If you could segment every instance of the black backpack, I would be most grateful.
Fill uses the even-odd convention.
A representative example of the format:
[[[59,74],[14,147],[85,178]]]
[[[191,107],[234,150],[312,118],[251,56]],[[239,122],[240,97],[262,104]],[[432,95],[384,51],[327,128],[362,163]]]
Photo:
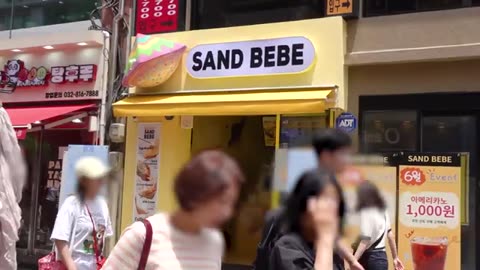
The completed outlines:
[[[269,264],[271,252],[273,250],[275,242],[279,239],[282,235],[277,227],[279,226],[278,222],[278,218],[276,215],[272,220],[269,225],[268,231],[262,240],[259,244],[257,248],[256,258],[253,264],[253,270],[269,270]]]

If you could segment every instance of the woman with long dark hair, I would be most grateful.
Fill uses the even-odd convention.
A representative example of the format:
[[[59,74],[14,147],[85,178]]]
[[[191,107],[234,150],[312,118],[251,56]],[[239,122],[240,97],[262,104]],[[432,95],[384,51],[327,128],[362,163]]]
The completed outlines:
[[[224,240],[219,228],[231,218],[238,198],[241,185],[244,181],[244,176],[238,164],[229,156],[221,151],[209,150],[200,153],[181,169],[175,180],[174,191],[180,208],[170,214],[160,213],[147,218],[145,224],[138,222],[127,228],[113,250],[104,266],[103,270],[126,270],[147,269],[190,270],[220,270],[224,246]],[[145,246],[151,252],[145,252]]]
[[[78,182],[77,189],[77,193],[65,199],[58,212],[51,238],[54,242],[59,256],[68,270],[96,270],[103,250],[105,238],[113,235],[110,217],[106,200],[99,194],[109,170],[107,166],[100,160],[94,157],[83,157],[75,164],[75,172]]]
[[[387,211],[385,202],[377,187],[369,181],[365,181],[358,186],[357,195],[358,205],[357,210],[360,214],[360,222],[361,232],[358,245],[355,252],[355,256],[366,270],[388,270],[388,262],[386,252],[386,241],[388,241],[392,255],[395,270],[403,270],[404,266],[398,257],[395,240],[390,224],[390,218]]]
[[[338,207],[341,203],[340,189],[334,183],[331,175],[323,173],[318,170],[312,170],[304,173],[298,181],[286,204],[286,210],[283,222],[286,234],[276,241],[270,259],[269,270],[302,270],[306,269],[323,270],[333,269],[333,251],[339,231],[339,222],[343,216],[343,207]]]

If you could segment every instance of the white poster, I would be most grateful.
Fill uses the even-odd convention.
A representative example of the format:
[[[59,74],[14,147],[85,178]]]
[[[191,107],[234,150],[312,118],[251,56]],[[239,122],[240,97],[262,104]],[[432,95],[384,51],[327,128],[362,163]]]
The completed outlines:
[[[136,166],[134,204],[134,221],[142,220],[147,217],[153,215],[156,211],[156,207],[158,199],[158,192],[157,190],[159,178],[160,153],[160,145],[161,123],[138,123],[138,134],[136,152]]]

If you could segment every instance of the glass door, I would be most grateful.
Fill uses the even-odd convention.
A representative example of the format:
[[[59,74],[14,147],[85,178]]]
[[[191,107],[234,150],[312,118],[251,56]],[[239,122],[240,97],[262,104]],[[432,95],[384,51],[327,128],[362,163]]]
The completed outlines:
[[[478,171],[479,168],[477,164],[478,158],[478,148],[479,144],[477,135],[478,131],[477,116],[474,114],[437,115],[433,114],[424,114],[421,123],[421,152],[464,152],[469,153],[469,182],[467,188],[467,194],[468,202],[466,211],[470,212],[469,219],[462,227],[462,244],[461,248],[462,252],[462,269],[475,269],[476,236],[476,229],[477,222],[475,218],[477,198],[476,194]]]

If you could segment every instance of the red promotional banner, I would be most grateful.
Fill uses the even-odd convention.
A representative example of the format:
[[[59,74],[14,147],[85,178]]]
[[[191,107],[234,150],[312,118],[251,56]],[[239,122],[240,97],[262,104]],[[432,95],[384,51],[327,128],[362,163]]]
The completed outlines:
[[[152,34],[178,31],[179,5],[179,0],[137,0],[136,5],[136,18],[135,29],[136,34]]]

